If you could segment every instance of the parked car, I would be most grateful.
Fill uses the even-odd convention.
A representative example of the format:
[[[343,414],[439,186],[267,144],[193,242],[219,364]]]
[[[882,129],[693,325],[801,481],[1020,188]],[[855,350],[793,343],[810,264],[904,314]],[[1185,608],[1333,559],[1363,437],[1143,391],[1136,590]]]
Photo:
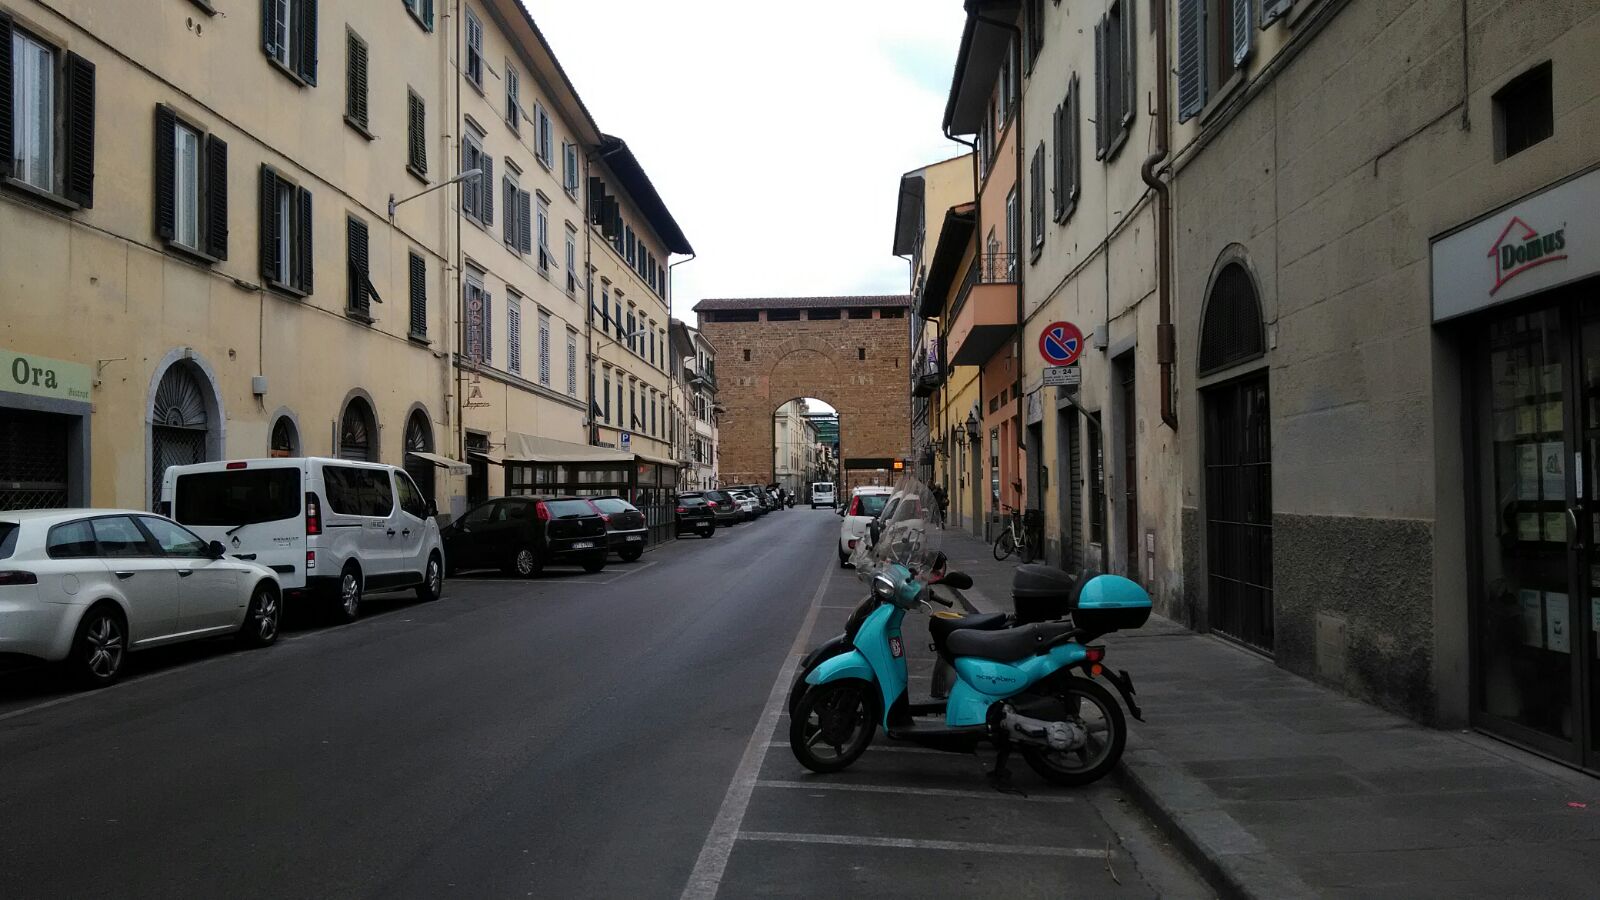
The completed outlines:
[[[811,496],[810,503],[812,510],[825,505],[830,508],[836,507],[834,492],[834,486],[832,482],[816,482],[811,484]]]
[[[266,646],[277,640],[282,608],[281,588],[273,571],[259,563],[227,555],[221,542],[208,541],[163,516],[124,510],[54,510],[0,512],[0,654],[19,654],[51,662],[65,661],[69,675],[88,687],[110,684],[122,674],[127,652],[188,640],[234,633],[247,646]]]
[[[221,541],[230,553],[270,567],[290,600],[305,594],[326,602],[337,619],[348,622],[357,619],[366,592],[412,588],[421,601],[436,600],[442,593],[447,556],[430,498],[424,497],[404,469],[379,464],[313,457],[238,460],[169,467],[163,478],[160,509],[204,539]]]
[[[766,500],[760,488],[752,484],[733,485],[729,490],[747,495],[756,501],[756,508],[755,512],[757,517],[762,516],[771,511],[773,505]]]
[[[888,488],[864,488],[855,489],[850,503],[845,509],[840,531],[838,551],[840,567],[848,567],[850,556],[860,542],[867,535],[869,523],[883,511],[892,491]]]
[[[701,492],[690,492],[680,495],[680,498],[693,497],[702,497],[713,510],[717,526],[722,527],[731,526],[743,521],[744,517],[740,506],[727,490],[709,490]]]
[[[711,538],[714,534],[717,522],[716,510],[704,495],[696,493],[686,493],[679,496],[675,512],[675,523],[676,536],[681,537],[686,533],[693,532],[704,538]]]
[[[729,492],[739,508],[745,521],[752,521],[760,515],[759,501],[750,493],[740,490],[735,490]]]
[[[617,496],[595,498],[590,501],[606,524],[609,548],[625,561],[637,561],[642,555],[648,542],[648,529],[644,514],[629,502]]]
[[[443,530],[444,545],[453,571],[477,568],[498,568],[507,574],[525,578],[537,576],[547,566],[555,564],[578,565],[591,574],[603,570],[609,553],[606,523],[586,498],[566,496],[521,496],[492,499],[473,508]]]

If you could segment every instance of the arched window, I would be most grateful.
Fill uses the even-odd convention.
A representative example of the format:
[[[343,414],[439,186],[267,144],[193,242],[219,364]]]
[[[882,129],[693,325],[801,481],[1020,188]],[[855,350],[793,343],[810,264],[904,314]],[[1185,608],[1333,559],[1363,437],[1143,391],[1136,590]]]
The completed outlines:
[[[298,429],[293,419],[287,415],[280,415],[274,422],[270,436],[270,456],[274,458],[295,457],[300,455],[300,443]]]
[[[406,454],[404,467],[426,499],[430,501],[435,500],[435,465],[430,461],[413,454],[419,453],[431,453],[433,449],[433,429],[427,413],[420,408],[412,412],[407,421],[404,438]]]
[[[1264,355],[1265,349],[1261,308],[1252,278],[1240,262],[1230,262],[1224,266],[1215,279],[1203,313],[1198,360],[1198,374],[1203,375]]]
[[[151,414],[152,498],[159,501],[163,476],[169,466],[199,463],[206,460],[213,425],[204,373],[191,363],[178,362],[167,369],[156,389]]]
[[[341,421],[338,454],[341,459],[377,462],[378,456],[377,425],[373,411],[367,400],[360,396],[349,398]]]

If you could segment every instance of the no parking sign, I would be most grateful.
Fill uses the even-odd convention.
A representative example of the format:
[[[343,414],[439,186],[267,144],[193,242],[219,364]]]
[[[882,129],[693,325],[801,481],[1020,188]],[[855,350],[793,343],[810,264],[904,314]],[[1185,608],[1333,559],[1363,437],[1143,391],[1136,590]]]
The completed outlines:
[[[1041,355],[1047,364],[1058,367],[1070,365],[1078,359],[1083,346],[1083,335],[1076,325],[1065,321],[1058,321],[1046,326],[1039,339],[1039,347]]]

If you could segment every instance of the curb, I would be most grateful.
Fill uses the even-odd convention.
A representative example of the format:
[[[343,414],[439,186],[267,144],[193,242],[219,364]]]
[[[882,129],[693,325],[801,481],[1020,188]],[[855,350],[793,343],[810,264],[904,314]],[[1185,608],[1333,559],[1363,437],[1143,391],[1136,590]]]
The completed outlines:
[[[1182,768],[1153,748],[1139,745],[1130,732],[1129,743],[1114,778],[1223,897],[1265,898],[1316,897],[1317,893],[1286,867],[1224,809],[1219,797],[1199,780],[1184,773]]]

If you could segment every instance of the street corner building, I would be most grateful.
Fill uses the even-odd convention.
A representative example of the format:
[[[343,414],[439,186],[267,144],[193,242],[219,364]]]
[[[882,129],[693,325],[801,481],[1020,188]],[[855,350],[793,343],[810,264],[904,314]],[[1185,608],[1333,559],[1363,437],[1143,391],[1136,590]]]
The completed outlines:
[[[718,421],[721,454],[719,464],[723,484],[775,483],[777,445],[774,417],[788,402],[813,397],[837,409],[837,476],[847,484],[890,484],[904,468],[909,453],[908,344],[910,337],[906,295],[772,298],[705,299],[696,304],[700,332],[715,349],[719,378],[719,403],[726,411]]]
[[[668,410],[680,372],[669,360],[670,259],[694,252],[626,142],[599,129],[526,9],[514,0],[468,0],[449,16],[428,0],[375,4],[341,0],[286,0],[223,12],[207,4],[0,1],[0,268],[1,272],[0,508],[83,505],[153,508],[167,466],[227,458],[322,455],[402,464],[442,511],[455,516],[487,495],[573,487],[624,494],[651,507],[652,524],[668,531],[671,498],[689,464],[673,452],[676,419]]]
[[[1154,6],[1114,0],[1083,4],[970,0],[943,123],[947,135],[972,149],[966,185],[954,186],[935,164],[902,177],[894,253],[912,258],[913,432],[919,465],[950,488],[952,520],[986,537],[1011,507],[1023,510],[1045,562],[1124,573],[1148,586],[1161,612],[1267,656],[1286,668],[1428,724],[1476,727],[1572,765],[1600,771],[1600,561],[1591,559],[1600,514],[1600,402],[1591,398],[1600,374],[1600,153],[1600,65],[1589,51],[1600,39],[1600,6],[1425,0],[1388,6],[1335,0],[1185,0]]]

